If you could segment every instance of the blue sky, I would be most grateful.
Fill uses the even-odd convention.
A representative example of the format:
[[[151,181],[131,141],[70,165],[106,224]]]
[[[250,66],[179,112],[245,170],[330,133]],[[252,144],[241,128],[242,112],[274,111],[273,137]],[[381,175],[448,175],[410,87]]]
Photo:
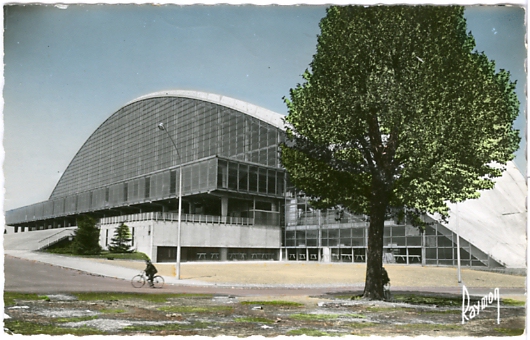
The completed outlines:
[[[213,6],[141,5],[71,5],[64,9],[49,5],[7,6],[4,15],[4,144],[5,210],[47,200],[61,175],[84,142],[104,120],[129,101],[152,92],[171,89],[189,89],[226,95],[284,114],[288,111],[281,98],[302,81],[301,75],[308,66],[315,51],[319,20],[325,15],[325,6],[240,6],[218,5]],[[478,51],[483,51],[496,62],[497,67],[510,70],[513,79],[518,81],[517,91],[521,102],[521,114],[515,125],[520,129],[525,129],[524,117],[526,76],[524,70],[525,49],[524,44],[524,9],[517,7],[477,7],[466,9],[468,25],[476,39]],[[524,140],[516,162],[522,172],[526,172]]]

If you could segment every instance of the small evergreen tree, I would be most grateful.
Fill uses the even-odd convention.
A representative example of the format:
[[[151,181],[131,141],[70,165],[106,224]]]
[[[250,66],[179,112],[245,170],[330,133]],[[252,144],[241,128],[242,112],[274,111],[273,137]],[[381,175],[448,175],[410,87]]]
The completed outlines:
[[[131,252],[130,245],[131,240],[132,240],[130,232],[129,227],[122,222],[115,230],[114,236],[111,240],[111,243],[108,248],[110,252],[115,253],[126,253]]]
[[[77,221],[78,227],[75,231],[74,239],[72,245],[72,253],[80,255],[97,255],[101,253],[101,247],[99,244],[99,230],[96,226],[95,220],[89,216],[81,216]]]

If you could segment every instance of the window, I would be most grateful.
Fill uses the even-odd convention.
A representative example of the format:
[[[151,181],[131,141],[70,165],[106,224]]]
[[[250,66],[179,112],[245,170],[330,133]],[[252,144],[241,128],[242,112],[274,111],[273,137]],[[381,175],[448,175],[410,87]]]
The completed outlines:
[[[150,177],[146,177],[145,181],[145,185],[144,198],[148,199],[150,196],[150,185],[151,179]]]
[[[138,187],[138,181],[136,180],[132,182],[131,183],[130,197],[135,200],[139,198]]]
[[[267,169],[264,169],[260,168],[259,171],[259,180],[258,189],[260,193],[266,193],[267,191]]]
[[[219,160],[218,163],[217,182],[217,186],[220,188],[227,188],[227,162],[223,160]]]
[[[276,171],[274,170],[268,170],[267,189],[268,194],[273,195],[277,194],[276,193]]]
[[[228,180],[228,188],[230,189],[237,190],[238,180],[238,164],[234,163],[229,163]]]
[[[277,175],[277,187],[276,194],[279,195],[283,195],[284,193],[284,173],[282,172],[278,172]]]
[[[256,201],[255,204],[255,209],[257,210],[272,211],[272,203],[268,202]]]
[[[177,186],[177,172],[176,170],[172,170],[171,172],[170,170],[170,194],[176,194]]]
[[[191,190],[194,192],[198,191],[200,187],[199,184],[199,179],[201,175],[200,172],[200,164],[195,164],[193,165],[192,165],[190,174],[191,176]]]
[[[258,190],[258,168],[253,166],[250,166],[249,169],[249,191],[253,192],[257,192]]]
[[[248,167],[247,165],[239,164],[239,191],[248,191]]]
[[[126,202],[128,201],[128,183],[125,183],[123,189],[123,201]]]

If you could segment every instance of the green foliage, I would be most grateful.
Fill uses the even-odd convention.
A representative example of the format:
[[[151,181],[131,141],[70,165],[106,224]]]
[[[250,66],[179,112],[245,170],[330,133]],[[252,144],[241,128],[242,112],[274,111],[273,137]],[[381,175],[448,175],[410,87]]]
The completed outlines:
[[[233,311],[233,307],[227,306],[165,306],[157,309],[165,312],[180,313],[210,313],[225,312],[229,312]]]
[[[447,214],[446,201],[459,201],[480,196],[477,191],[494,187],[492,180],[503,172],[492,163],[504,164],[512,159],[519,142],[518,132],[511,127],[518,114],[518,101],[508,72],[495,73],[494,64],[483,53],[474,52],[474,38],[467,32],[462,6],[331,6],[320,24],[321,32],[311,67],[304,75],[305,83],[290,91],[290,100],[285,99],[289,110],[287,119],[291,141],[282,147],[282,161],[295,185],[323,205],[342,205],[357,213],[370,214],[370,197],[375,190],[382,190],[390,206],[414,208],[435,213]]]
[[[171,298],[184,298],[203,299],[212,299],[214,296],[214,294],[202,293],[179,293],[177,294],[172,294]]]
[[[348,314],[315,314],[301,313],[297,313],[299,314],[294,314],[290,315],[290,318],[298,320],[329,320],[341,318],[357,318],[361,319],[366,317],[361,314],[352,313]]]
[[[145,301],[154,302],[166,302],[169,298],[180,297],[180,294],[153,294],[131,293],[104,292],[87,292],[85,293],[71,293],[80,301],[117,301],[132,300],[141,299]]]
[[[523,335],[525,331],[525,329],[523,328],[513,328],[515,329],[509,328],[495,328],[494,330],[502,335],[507,336],[516,336]]]
[[[114,253],[106,252],[102,251],[102,252],[98,257],[100,258],[130,260],[140,260],[144,261],[150,258],[144,253],[140,252]]]
[[[4,291],[3,300],[4,298],[4,304],[6,307],[16,305],[16,300],[39,300],[43,298],[37,294],[31,293],[26,293],[10,292]]]
[[[524,301],[512,299],[507,298],[503,298],[501,301],[502,305],[509,306],[525,306],[526,304],[526,302]]]
[[[111,259],[134,260],[139,260],[144,261],[150,258],[145,253],[139,252],[133,251],[135,252],[123,253],[111,253],[107,251],[102,250],[99,254],[95,255],[81,255],[80,257],[94,258]],[[57,254],[79,256],[73,253],[71,246],[65,247],[67,246],[53,249],[47,248],[46,252]]]
[[[122,222],[116,229],[114,235],[108,248],[111,253],[126,253],[131,252],[131,240],[132,240],[129,227]]]
[[[95,220],[89,216],[80,216],[77,221],[78,227],[75,231],[74,239],[72,245],[72,250],[73,254],[80,255],[96,255],[100,254],[101,250],[101,246],[99,244],[99,230],[96,226]]]
[[[68,327],[61,327],[55,324],[43,324],[31,321],[11,320],[4,320],[4,327],[8,329],[8,333],[24,335],[40,335],[44,334],[49,335],[74,335],[78,336],[91,335],[104,335],[104,332],[94,328],[82,327],[74,328]]]
[[[93,320],[96,320],[100,317],[96,316],[84,316],[82,317],[71,317],[55,318],[54,321],[56,323],[62,323],[77,322]]]
[[[56,254],[72,254],[72,241],[70,238],[66,238],[44,249],[46,252]]]
[[[135,332],[146,332],[153,331],[151,332],[160,331],[178,331],[182,330],[203,329],[207,328],[212,324],[205,322],[194,322],[191,324],[167,323],[160,325],[140,325],[128,326],[124,328],[124,331]]]
[[[290,301],[274,300],[270,300],[272,301],[242,301],[241,304],[246,305],[265,305],[281,307],[302,307],[305,305],[304,304],[296,302]]]
[[[101,313],[110,314],[119,314],[124,313],[127,311],[124,309],[104,309],[100,310]]]
[[[304,335],[313,337],[317,337],[326,336],[326,337],[331,336],[339,336],[339,334],[334,334],[326,332],[316,329],[305,328],[301,328],[299,329],[289,330],[286,334],[290,336]]]
[[[233,321],[240,322],[261,323],[267,324],[271,324],[275,322],[274,320],[262,317],[238,317],[240,318],[235,318],[235,320]]]
[[[408,331],[412,330],[425,331],[441,331],[456,330],[461,329],[461,325],[443,324],[420,323],[410,323],[412,324],[407,324],[395,325],[396,332],[398,330],[403,330]]]
[[[461,306],[462,302],[461,297],[452,297],[436,296],[432,296],[413,294],[393,294],[393,301],[403,303],[418,305],[425,305],[448,306]]]
[[[352,323],[348,323],[347,326],[351,328],[357,329],[362,328],[373,327],[378,325],[378,323],[370,322],[356,322]]]
[[[381,313],[381,312],[385,313],[396,312],[400,313],[402,312],[413,313],[418,311],[414,308],[400,307],[384,307],[372,306],[366,308],[366,311],[376,313]]]
[[[281,160],[293,185],[310,197],[317,208],[340,206],[354,213],[369,215],[370,219],[365,297],[382,299],[383,291],[380,283],[382,256],[382,233],[385,215],[389,212],[402,210],[417,217],[427,212],[448,216],[447,202],[456,202],[480,197],[479,191],[493,188],[495,178],[500,176],[507,161],[511,160],[519,142],[518,131],[512,128],[518,114],[519,104],[508,71],[495,72],[495,64],[482,53],[476,52],[474,38],[467,32],[463,6],[403,6],[331,6],[320,23],[321,33],[318,38],[316,55],[303,76],[305,82],[290,90],[290,99],[284,98],[289,112],[286,119],[288,140],[281,148]],[[423,226],[421,220],[416,217],[414,225]]]

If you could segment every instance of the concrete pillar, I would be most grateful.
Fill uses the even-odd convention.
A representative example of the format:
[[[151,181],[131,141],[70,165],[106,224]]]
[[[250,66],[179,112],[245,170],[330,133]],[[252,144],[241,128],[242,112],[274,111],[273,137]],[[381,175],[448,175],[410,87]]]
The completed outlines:
[[[222,223],[226,223],[227,219],[228,211],[228,197],[222,197],[221,200],[221,219]]]
[[[152,262],[157,262],[157,261],[154,243],[154,224],[151,220],[151,222],[148,228],[148,234],[150,237],[149,242],[150,246],[149,244],[150,253],[149,256]]]
[[[228,255],[228,248],[221,248],[219,249],[220,257],[220,261],[227,261]]]
[[[322,262],[328,263],[331,262],[331,255],[330,248],[328,247],[323,247],[322,249],[323,251]]]
[[[425,232],[423,232],[421,233],[422,237],[422,243],[421,254],[422,266],[424,266],[426,265],[426,261],[425,256],[426,256],[425,239]]]

